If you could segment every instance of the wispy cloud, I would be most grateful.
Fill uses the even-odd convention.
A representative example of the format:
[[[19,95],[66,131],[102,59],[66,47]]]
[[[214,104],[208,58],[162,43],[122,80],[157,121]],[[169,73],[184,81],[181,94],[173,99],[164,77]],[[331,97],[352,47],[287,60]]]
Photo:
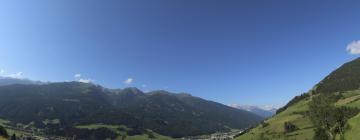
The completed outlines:
[[[78,78],[78,82],[87,83],[93,83],[94,81],[95,80],[88,79],[84,79],[80,78],[79,80]]]
[[[78,73],[74,75],[75,80],[79,82],[86,83],[92,83],[96,81],[88,78],[82,78],[82,74]]]
[[[23,72],[16,72],[18,73],[8,75],[9,77],[16,78],[22,78],[23,74]]]
[[[80,78],[81,76],[81,74],[76,74],[75,73],[74,78]]]
[[[25,78],[23,76],[23,72],[12,73],[8,74],[4,72],[6,71],[4,69],[0,69],[0,76],[10,78],[21,79]]]
[[[125,84],[130,84],[134,82],[134,79],[133,78],[129,78],[125,80],[124,83]]]
[[[354,41],[349,44],[348,44],[346,49],[349,53],[354,55],[359,54],[360,54],[360,40],[356,40],[358,41]]]

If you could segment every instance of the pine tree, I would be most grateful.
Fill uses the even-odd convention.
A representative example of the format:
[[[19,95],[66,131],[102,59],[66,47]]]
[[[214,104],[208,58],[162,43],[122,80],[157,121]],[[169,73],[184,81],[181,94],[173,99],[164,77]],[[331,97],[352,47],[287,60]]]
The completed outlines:
[[[16,135],[14,134],[12,135],[10,140],[16,140]]]

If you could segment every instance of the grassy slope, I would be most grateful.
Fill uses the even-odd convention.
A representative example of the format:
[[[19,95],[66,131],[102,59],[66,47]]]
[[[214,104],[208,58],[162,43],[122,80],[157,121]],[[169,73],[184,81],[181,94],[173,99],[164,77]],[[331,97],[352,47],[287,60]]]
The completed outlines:
[[[138,135],[136,136],[129,136],[125,139],[128,140],[149,140],[148,136],[146,135]],[[173,139],[165,136],[164,136],[156,134],[155,133],[156,140],[171,140]]]
[[[15,134],[16,136],[27,135],[31,135],[29,133],[22,131],[15,130],[11,129],[6,129],[9,135]],[[5,126],[7,126],[8,123],[10,123],[10,121],[3,119],[0,118],[0,125]],[[1,137],[0,140],[2,140]]]
[[[117,132],[118,130],[115,129],[122,128],[126,130],[130,129],[125,126],[121,125],[113,125],[97,124],[90,124],[88,125],[80,125],[76,126],[76,128],[83,129],[90,129],[88,130],[103,128],[107,128],[109,129]]]
[[[269,126],[263,128],[260,124],[249,132],[237,138],[237,140],[257,140],[262,138],[266,138],[274,140],[307,140],[305,139],[311,140],[314,134],[312,124],[308,118],[296,112],[301,112],[305,111],[309,108],[307,104],[311,98],[307,98],[292,106],[287,109],[279,114],[265,121],[265,122],[269,123]],[[344,98],[339,100],[336,104],[336,106],[343,106],[356,107],[360,108],[360,90],[356,90],[354,91],[350,91],[343,94]],[[347,123],[350,125],[350,129],[346,131],[345,136],[346,139],[349,140],[360,137],[360,114],[350,119]],[[297,126],[299,130],[288,134],[284,134],[284,122],[291,122]]]
[[[358,114],[358,115],[352,118],[348,121],[348,123],[350,126],[350,130],[349,130],[345,133],[345,137],[347,140],[351,140],[360,138],[360,114]]]
[[[117,133],[117,134],[126,135],[126,132],[121,131],[117,128],[123,128],[125,130],[129,130],[130,128],[125,127],[127,126],[119,125],[110,125],[94,124],[90,124],[88,125],[82,125],[76,126],[76,128],[83,129],[93,129],[106,128],[111,130]],[[125,140],[147,140],[149,139],[147,134],[142,134],[144,135],[127,136]],[[172,140],[172,138],[161,135],[154,132],[153,133],[157,140]],[[120,137],[116,139],[120,139],[118,140],[122,139]],[[148,131],[150,131],[149,129]]]
[[[76,126],[76,128],[83,129],[93,129],[106,128],[111,130],[117,133],[117,134],[126,135],[126,132],[121,131],[117,128],[124,128],[122,129],[127,130],[131,129],[123,125],[110,125],[94,124],[90,124],[88,125],[82,125]],[[143,135],[127,136],[125,140],[149,140],[148,135],[144,134]],[[154,132],[153,133],[157,140],[173,140],[173,138],[161,135]],[[18,136],[25,134],[28,134],[25,132],[16,130],[8,129],[7,128],[8,134],[15,134]],[[6,126],[5,125],[10,122],[9,121],[2,119],[0,119],[0,125]],[[5,138],[1,137],[0,136],[0,140],[5,140]],[[118,139],[120,140],[121,138],[119,137]]]
[[[0,125],[4,125],[8,123],[10,122],[6,120],[5,120],[0,118]]]
[[[346,139],[349,140],[356,139],[360,138],[360,114],[358,114],[358,115],[354,117],[349,120],[348,119],[348,123],[350,127],[348,131],[346,131],[345,136]],[[345,106],[354,107],[360,108],[360,91],[355,91],[359,94],[351,97],[349,97],[353,99],[347,104]]]
[[[265,127],[263,127],[260,125],[250,131],[250,132],[239,137],[236,139],[243,140],[255,140],[259,139],[263,136],[265,138],[278,140],[279,139],[296,139],[303,138],[301,139],[311,138],[313,133],[312,130],[312,125],[308,118],[304,117],[300,114],[295,113],[297,112],[306,111],[308,107],[307,104],[308,100],[303,100],[290,107],[286,110],[275,116],[265,121],[267,123],[269,123],[269,125]],[[296,125],[300,129],[290,134],[284,134],[284,130],[283,126],[285,122],[291,122]]]
[[[76,128],[83,129],[93,129],[106,128],[111,130],[117,133],[117,134],[126,135],[126,132],[121,131],[117,128],[124,128],[122,129],[127,130],[131,129],[123,125],[110,125],[94,124],[90,124],[88,125],[82,125],[76,126]],[[142,134],[144,135],[127,136],[125,140],[147,140],[149,139],[147,134]],[[173,138],[161,135],[154,132],[153,133],[157,140],[173,140]],[[18,136],[28,133],[20,131],[16,130],[8,129],[7,128],[8,134],[15,134]],[[10,122],[9,121],[2,119],[0,119],[0,125],[6,126],[5,125]],[[0,136],[0,140],[5,140],[5,138],[1,137]],[[116,139],[121,139],[120,137]],[[149,129],[148,131],[150,131]]]

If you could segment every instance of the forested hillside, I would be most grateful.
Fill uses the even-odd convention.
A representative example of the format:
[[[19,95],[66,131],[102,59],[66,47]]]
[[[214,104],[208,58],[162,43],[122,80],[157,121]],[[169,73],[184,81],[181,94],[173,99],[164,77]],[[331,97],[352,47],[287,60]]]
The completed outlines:
[[[233,108],[214,102],[206,100],[186,94],[176,94],[165,91],[156,91],[145,93],[136,88],[114,89],[108,89],[97,85],[77,82],[66,82],[37,85],[33,84],[25,85],[20,84],[0,86],[0,118],[8,120],[14,125],[19,124],[26,126],[37,128],[47,134],[71,137],[75,135],[86,138],[84,134],[93,132],[84,132],[75,126],[86,125],[99,124],[115,126],[123,125],[134,131],[126,131],[124,132],[139,134],[148,133],[152,131],[164,135],[174,137],[179,137],[195,135],[199,135],[245,128],[255,124],[262,120],[262,118],[249,112]],[[112,137],[118,136],[112,131],[107,129],[99,130],[102,133]]]

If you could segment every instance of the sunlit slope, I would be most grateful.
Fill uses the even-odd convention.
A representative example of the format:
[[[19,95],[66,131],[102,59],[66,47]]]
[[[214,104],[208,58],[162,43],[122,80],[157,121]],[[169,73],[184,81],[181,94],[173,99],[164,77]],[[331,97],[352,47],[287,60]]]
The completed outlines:
[[[91,124],[87,125],[80,125],[76,126],[76,128],[83,129],[87,129],[91,130],[104,128],[113,131],[118,134],[120,135],[114,139],[117,140],[146,140],[150,139],[163,140],[173,140],[173,138],[161,135],[154,132],[150,130],[143,130],[146,131],[142,134],[130,136],[129,134],[128,136],[126,131],[131,131],[131,128],[129,128],[123,125],[112,125],[94,124]]]
[[[313,139],[314,132],[314,128],[310,120],[307,115],[303,115],[308,111],[308,104],[312,97],[307,98],[302,100],[288,108],[284,111],[265,121],[268,125],[260,124],[256,127],[245,134],[237,138],[239,140],[249,140],[268,139],[275,140],[290,139],[302,140],[309,139],[309,140]],[[337,107],[345,106],[350,107],[360,108],[360,90],[356,90],[352,91],[341,93],[341,95],[344,96],[336,102],[335,105]],[[358,115],[348,120],[347,124],[350,126],[345,132],[345,136],[346,140],[352,140],[360,137],[360,113]],[[295,125],[298,129],[290,133],[286,133],[284,126],[285,122],[290,122]],[[335,94],[340,94],[340,93],[334,93]]]
[[[349,130],[348,129],[345,133],[345,136],[346,140],[351,140],[360,138],[360,114],[358,114],[358,115],[348,120]],[[345,105],[351,107],[355,107],[360,108],[360,91],[354,91],[356,92],[352,92],[352,96],[347,99],[349,99]]]
[[[343,65],[339,68],[331,73],[315,86],[310,92],[297,97],[290,101],[286,106],[279,110],[277,114],[263,123],[258,125],[244,134],[236,138],[239,140],[253,140],[264,139],[283,140],[287,139],[291,140],[293,139],[300,140],[313,139],[316,127],[309,117],[309,106],[311,101],[316,97],[320,95],[328,95],[337,96],[336,100],[329,103],[336,108],[340,108],[347,107],[351,109],[360,109],[360,57]],[[344,132],[344,138],[347,140],[351,140],[360,138],[360,114],[355,115],[347,119]],[[294,124],[295,128],[289,132],[285,124],[286,123]],[[335,139],[340,139],[340,135],[336,135]]]
[[[313,128],[310,120],[305,116],[301,114],[306,111],[308,108],[307,103],[309,99],[309,98],[301,101],[290,107],[284,111],[269,119],[264,122],[268,124],[268,125],[261,124],[256,127],[249,132],[237,138],[237,139],[242,140],[242,139],[247,140],[254,140],[267,138],[272,139],[286,139],[291,138],[298,139],[303,138],[301,139],[311,138],[313,134]],[[285,134],[284,125],[285,122],[291,122],[296,125],[299,129],[300,130],[293,131],[295,132]]]

